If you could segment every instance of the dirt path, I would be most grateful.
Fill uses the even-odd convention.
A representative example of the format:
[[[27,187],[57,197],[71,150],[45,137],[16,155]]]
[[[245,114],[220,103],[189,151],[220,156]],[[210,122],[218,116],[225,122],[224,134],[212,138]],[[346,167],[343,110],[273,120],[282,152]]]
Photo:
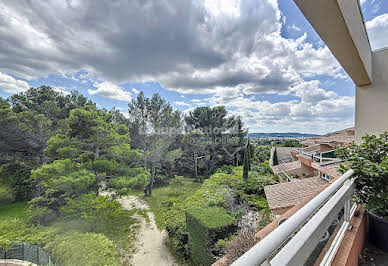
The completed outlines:
[[[129,260],[130,264],[136,266],[172,266],[179,265],[170,253],[164,243],[167,237],[167,233],[158,229],[155,222],[154,215],[152,212],[148,211],[149,222],[142,216],[136,213],[134,217],[139,220],[140,226],[135,246],[135,251]],[[135,196],[123,196],[116,200],[121,203],[124,209],[130,210],[135,209],[149,210],[148,204],[144,201]],[[106,191],[105,193],[100,193],[103,195],[109,195]]]

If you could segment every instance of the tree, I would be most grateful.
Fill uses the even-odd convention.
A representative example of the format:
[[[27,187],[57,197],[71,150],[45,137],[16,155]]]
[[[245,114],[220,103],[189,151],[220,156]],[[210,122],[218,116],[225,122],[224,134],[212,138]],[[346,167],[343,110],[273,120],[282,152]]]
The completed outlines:
[[[42,86],[38,88],[30,88],[29,90],[10,96],[10,102],[15,113],[19,113],[28,110],[38,114],[41,114],[51,121],[54,129],[61,129],[61,121],[68,117],[71,110],[77,108],[83,107],[87,104],[92,104],[91,101],[76,91],[72,92],[68,95],[65,95],[55,90],[48,86]]]
[[[157,165],[169,158],[170,161],[175,159],[180,156],[180,152],[177,150],[173,151],[171,147],[173,143],[177,138],[180,133],[182,124],[180,112],[176,110],[174,111],[170,104],[158,94],[154,94],[151,99],[145,97],[143,92],[138,94],[137,98],[132,100],[128,105],[129,117],[129,121],[133,128],[131,134],[139,143],[137,147],[142,148],[143,152],[143,159],[145,167],[149,168],[151,172],[150,181],[148,185],[144,189],[145,195],[149,196],[152,195],[152,190],[156,175],[156,169]]]
[[[184,146],[184,152],[185,152],[191,155],[188,156],[191,157],[193,162],[192,169],[194,173],[195,180],[198,182],[198,159],[205,157],[204,153],[207,143],[205,140],[204,136],[205,136],[203,132],[199,129],[194,129],[189,133],[185,135],[182,142]]]
[[[58,214],[61,207],[66,204],[66,199],[78,197],[93,190],[95,190],[96,180],[95,176],[87,170],[80,164],[75,163],[68,159],[63,160],[57,160],[50,164],[46,164],[39,168],[31,171],[31,176],[38,184],[38,196],[30,201],[31,207],[31,219],[38,222],[41,220],[36,216],[44,218],[47,214],[47,212],[54,214]],[[46,211],[41,215],[42,210]]]
[[[277,151],[276,147],[274,147],[273,160],[273,164],[274,166],[280,164],[278,162]]]
[[[190,131],[194,129],[201,129],[206,137],[211,137],[214,141],[217,138],[221,137],[223,133],[232,128],[234,124],[234,117],[227,117],[227,111],[225,106],[221,106],[211,107],[207,106],[205,107],[198,107],[185,116],[185,120],[187,128],[186,130]]]
[[[248,178],[248,174],[250,170],[251,151],[251,146],[248,139],[247,143],[244,149],[244,156],[243,173],[243,177],[244,179]]]
[[[46,147],[46,143],[51,135],[52,128],[52,124],[51,120],[46,117],[42,114],[37,113],[29,110],[25,110],[25,111],[18,113],[20,123],[20,127],[24,134],[25,141],[27,141],[29,146],[31,147],[35,154],[39,159],[39,164],[42,165],[45,161],[45,154],[44,150]]]

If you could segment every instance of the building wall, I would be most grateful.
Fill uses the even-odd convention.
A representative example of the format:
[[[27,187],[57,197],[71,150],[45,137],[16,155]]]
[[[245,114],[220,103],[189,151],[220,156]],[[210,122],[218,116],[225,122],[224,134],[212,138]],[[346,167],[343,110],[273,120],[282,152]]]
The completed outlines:
[[[388,131],[388,49],[378,50],[372,53],[372,65],[373,73],[372,84],[367,86],[356,87],[356,112],[355,127],[356,125],[355,139],[356,143],[360,143],[364,134],[373,134],[377,135],[385,131]]]

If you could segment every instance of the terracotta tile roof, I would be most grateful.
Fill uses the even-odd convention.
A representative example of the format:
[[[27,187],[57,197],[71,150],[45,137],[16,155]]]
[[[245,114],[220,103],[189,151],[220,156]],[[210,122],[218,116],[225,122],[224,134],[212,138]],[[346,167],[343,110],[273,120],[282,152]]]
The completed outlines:
[[[281,164],[274,166],[272,166],[272,169],[275,174],[277,174],[281,173],[282,169],[284,171],[289,171],[294,169],[301,168],[301,162],[299,161],[292,161],[294,162],[290,162]]]
[[[266,196],[270,209],[279,209],[286,208],[294,206],[299,203],[305,198],[312,194],[323,185],[328,183],[320,178],[316,177],[307,178],[290,182],[266,186],[264,188]]]
[[[341,164],[345,164],[343,162],[335,163],[321,166],[319,163],[315,162],[313,162],[312,165],[312,167],[324,173],[332,178],[332,180],[339,178],[342,174],[339,171],[339,167]]]
[[[311,138],[301,142],[302,145],[309,146],[322,143],[327,144],[331,146],[346,145],[352,143],[354,140],[355,128],[353,127],[342,130],[330,133],[320,137]]]

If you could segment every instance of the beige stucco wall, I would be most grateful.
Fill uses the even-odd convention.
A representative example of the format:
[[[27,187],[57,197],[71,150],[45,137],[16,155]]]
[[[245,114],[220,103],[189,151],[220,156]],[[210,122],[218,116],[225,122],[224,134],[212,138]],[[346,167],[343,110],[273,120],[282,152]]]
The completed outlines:
[[[367,86],[356,87],[356,97],[355,138],[356,143],[360,143],[364,134],[380,134],[381,132],[388,131],[388,49],[376,51],[372,53],[372,67],[373,73],[372,80],[372,84]]]

